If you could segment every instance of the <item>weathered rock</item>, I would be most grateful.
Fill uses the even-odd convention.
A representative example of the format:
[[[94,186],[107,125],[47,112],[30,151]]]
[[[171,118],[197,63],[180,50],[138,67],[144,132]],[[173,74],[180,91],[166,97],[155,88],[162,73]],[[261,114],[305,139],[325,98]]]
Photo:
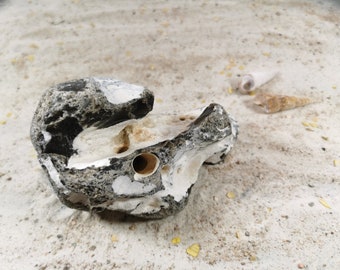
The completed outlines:
[[[132,215],[150,218],[160,218],[179,212],[186,204],[191,188],[197,179],[199,169],[204,162],[215,164],[222,161],[235,142],[238,130],[236,122],[219,104],[211,104],[205,108],[193,111],[183,115],[163,114],[159,115],[147,114],[152,110],[154,98],[153,93],[143,87],[129,84],[117,80],[94,78],[85,78],[60,84],[47,90],[42,97],[33,118],[31,130],[31,138],[41,164],[48,175],[53,188],[62,202],[72,208],[100,211],[104,209],[122,211]]]

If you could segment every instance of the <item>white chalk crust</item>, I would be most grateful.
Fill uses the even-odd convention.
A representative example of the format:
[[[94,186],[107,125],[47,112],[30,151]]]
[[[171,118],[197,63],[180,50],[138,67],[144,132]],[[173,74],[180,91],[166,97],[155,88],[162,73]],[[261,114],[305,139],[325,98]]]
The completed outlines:
[[[125,103],[133,99],[135,99],[140,98],[144,90],[144,87],[127,83],[122,81],[102,78],[94,78],[94,79],[99,85],[100,89],[104,94],[107,99],[110,103],[115,104]]]

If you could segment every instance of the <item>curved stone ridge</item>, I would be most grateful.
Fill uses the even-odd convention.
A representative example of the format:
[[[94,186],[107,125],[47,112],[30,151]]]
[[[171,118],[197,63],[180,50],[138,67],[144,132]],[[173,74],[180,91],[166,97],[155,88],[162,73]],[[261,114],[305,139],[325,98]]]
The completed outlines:
[[[38,158],[60,200],[69,207],[78,209],[99,211],[104,209],[122,211],[132,215],[150,218],[160,218],[179,212],[186,204],[191,188],[198,178],[198,171],[203,163],[215,164],[224,160],[237,138],[238,125],[220,104],[211,104],[205,108],[196,110],[183,115],[164,114],[158,115],[147,114],[153,109],[154,96],[148,89],[116,80],[99,78],[85,78],[56,85],[45,92],[40,101],[33,118],[31,129],[31,140],[38,154]]]

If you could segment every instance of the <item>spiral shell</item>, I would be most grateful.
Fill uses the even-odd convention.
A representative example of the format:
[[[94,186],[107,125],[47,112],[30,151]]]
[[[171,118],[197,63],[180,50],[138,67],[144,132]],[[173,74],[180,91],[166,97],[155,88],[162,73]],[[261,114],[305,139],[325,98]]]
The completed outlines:
[[[263,108],[266,113],[274,113],[287,110],[293,109],[298,107],[302,107],[314,102],[316,102],[311,99],[306,97],[301,97],[282,95],[277,95],[265,93],[260,93],[256,95],[254,103],[255,104]]]

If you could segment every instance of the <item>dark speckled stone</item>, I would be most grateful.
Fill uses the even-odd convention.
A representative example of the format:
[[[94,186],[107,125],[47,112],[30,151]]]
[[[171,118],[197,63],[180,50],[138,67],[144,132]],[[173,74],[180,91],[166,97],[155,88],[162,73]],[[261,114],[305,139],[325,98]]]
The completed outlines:
[[[102,90],[108,85],[119,85],[123,83],[125,87],[133,89],[133,85],[109,79],[86,78],[59,84],[49,89],[43,94],[33,118],[31,129],[31,140],[38,154],[38,158],[43,168],[47,174],[54,190],[62,202],[72,208],[87,210],[101,210],[105,209],[122,211],[132,215],[150,218],[161,218],[179,212],[186,204],[191,188],[197,177],[191,182],[180,184],[171,181],[182,176],[179,172],[177,176],[175,171],[185,168],[184,160],[189,163],[199,155],[203,156],[204,160],[199,159],[200,165],[205,161],[210,164],[221,163],[232,147],[237,137],[237,124],[224,109],[221,105],[211,104],[182,132],[172,139],[159,142],[135,151],[124,156],[109,158],[109,163],[104,166],[91,166],[84,168],[68,168],[68,162],[71,156],[77,154],[77,149],[73,149],[73,142],[79,133],[90,127],[101,129],[118,124],[130,119],[137,119],[145,117],[153,108],[154,95],[147,89],[142,87],[139,94],[121,102],[112,102]],[[137,156],[141,157],[145,153],[150,153],[158,162],[153,172],[140,179],[136,179],[136,168],[132,168]],[[124,185],[131,185],[131,190],[129,187],[124,189]],[[166,167],[168,172],[164,173]]]

